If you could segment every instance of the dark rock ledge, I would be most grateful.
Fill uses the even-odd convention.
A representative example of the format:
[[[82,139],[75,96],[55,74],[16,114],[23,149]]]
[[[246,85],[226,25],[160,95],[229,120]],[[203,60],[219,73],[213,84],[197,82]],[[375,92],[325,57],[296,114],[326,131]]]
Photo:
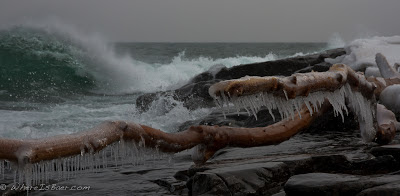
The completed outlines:
[[[220,162],[202,167],[189,169],[188,174],[191,174],[190,179],[187,184],[189,191],[194,195],[272,195],[277,193],[291,195],[355,195],[360,193],[362,195],[368,195],[372,192],[383,189],[387,192],[394,193],[400,189],[399,185],[400,175],[381,175],[391,172],[399,170],[400,166],[399,162],[390,155],[386,155],[364,160],[349,160],[345,154],[321,155],[316,156],[303,154],[298,155],[268,157],[260,159],[240,160]],[[388,190],[393,186],[394,190]],[[327,172],[325,173],[314,173],[316,172]]]
[[[317,173],[311,173],[307,174],[303,174],[294,176],[289,179],[285,185],[285,191],[287,195],[341,195],[396,195],[400,195],[400,175],[381,175],[365,176],[355,175],[339,174]]]

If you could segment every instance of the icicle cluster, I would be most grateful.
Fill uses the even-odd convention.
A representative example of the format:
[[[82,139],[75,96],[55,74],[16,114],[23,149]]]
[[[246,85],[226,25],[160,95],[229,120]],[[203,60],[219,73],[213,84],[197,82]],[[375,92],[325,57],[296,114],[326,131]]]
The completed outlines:
[[[373,121],[374,111],[372,105],[373,103],[365,98],[361,93],[352,91],[351,86],[347,84],[333,92],[321,91],[310,93],[307,97],[299,96],[293,99],[288,99],[285,91],[286,98],[278,97],[266,92],[250,95],[238,97],[227,97],[222,90],[220,93],[221,97],[216,97],[215,101],[218,106],[220,106],[225,117],[225,112],[230,113],[233,107],[239,115],[240,109],[244,109],[249,113],[249,117],[252,113],[257,120],[257,113],[262,107],[266,107],[275,122],[275,117],[271,110],[278,110],[282,119],[289,118],[295,119],[294,118],[296,111],[297,111],[301,118],[300,110],[303,104],[307,107],[311,115],[319,109],[326,98],[333,107],[335,116],[341,115],[343,122],[344,120],[343,110],[348,115],[348,109],[346,106],[346,97],[351,109],[358,115],[361,126],[365,126],[359,129],[361,129],[362,136],[365,141],[372,141],[375,136],[375,130],[373,126]]]
[[[5,172],[11,170],[10,165],[10,163],[9,162],[4,160],[0,160],[0,179],[4,179],[5,177]]]
[[[57,180],[67,179],[67,180],[88,172],[94,172],[99,171],[99,169],[124,165],[135,165],[150,164],[158,160],[167,160],[168,164],[172,164],[173,154],[162,153],[157,149],[146,148],[143,140],[137,144],[134,142],[127,142],[122,140],[119,142],[111,145],[99,152],[95,153],[86,153],[82,150],[81,154],[76,156],[58,159],[31,164],[22,164],[0,161],[0,174],[4,175],[7,164],[10,165],[14,171],[14,183],[18,183],[20,184],[24,183],[28,186],[48,183],[50,179]]]
[[[376,130],[373,123],[376,114],[375,113],[376,111],[374,106],[373,108],[373,103],[367,99],[359,92],[352,92],[350,87],[348,84],[346,87],[348,92],[349,91],[353,93],[351,95],[346,97],[348,101],[348,104],[352,111],[357,115],[360,127],[361,135],[364,141],[370,142],[374,140],[376,135]]]

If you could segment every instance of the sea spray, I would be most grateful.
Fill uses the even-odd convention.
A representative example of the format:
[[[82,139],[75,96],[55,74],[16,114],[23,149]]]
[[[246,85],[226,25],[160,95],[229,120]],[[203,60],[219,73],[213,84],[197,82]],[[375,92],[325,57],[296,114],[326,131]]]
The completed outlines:
[[[327,48],[330,49],[341,48],[345,46],[346,44],[345,42],[338,32],[336,32],[332,34],[328,40],[327,44]]]
[[[188,81],[197,74],[206,71],[215,64],[222,64],[228,67],[243,64],[273,60],[277,57],[270,53],[264,56],[236,56],[220,58],[215,58],[200,56],[193,58],[187,58],[184,50],[174,55],[170,62],[158,63],[147,63],[133,58],[129,53],[117,52],[113,44],[108,43],[105,39],[97,35],[83,33],[70,26],[58,23],[50,24],[38,24],[32,23],[9,28],[4,30],[0,30],[0,58],[1,74],[0,99],[5,100],[14,100],[29,99],[33,101],[47,101],[55,100],[62,101],[63,97],[85,93],[108,94],[122,94],[142,92],[152,92],[169,89],[176,88]]]
[[[326,62],[333,63],[340,63],[348,65],[353,69],[357,71],[364,71],[368,67],[376,67],[375,57],[377,53],[383,54],[387,59],[390,65],[400,62],[400,56],[398,55],[400,51],[400,36],[394,36],[390,37],[373,37],[366,39],[357,39],[351,42],[345,46],[346,51],[346,55],[341,56],[334,59],[325,59]]]
[[[172,95],[164,95],[152,102],[149,108],[146,112],[140,112],[135,109],[135,113],[133,118],[135,122],[143,123],[150,126],[154,128],[160,129],[167,132],[174,132],[178,131],[181,125],[186,122],[196,120],[206,116],[212,112],[213,108],[200,108],[193,110],[191,110],[185,107],[183,102],[175,100]]]

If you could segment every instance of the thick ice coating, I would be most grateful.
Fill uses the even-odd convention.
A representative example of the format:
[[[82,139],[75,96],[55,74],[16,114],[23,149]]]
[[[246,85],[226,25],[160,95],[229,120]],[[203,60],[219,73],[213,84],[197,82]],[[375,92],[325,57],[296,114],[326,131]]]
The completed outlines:
[[[257,120],[257,113],[262,108],[267,108],[273,119],[276,119],[272,111],[277,109],[282,119],[287,118],[294,118],[295,111],[300,114],[299,109],[304,105],[307,107],[311,114],[319,109],[324,101],[328,100],[333,107],[335,116],[341,115],[343,122],[345,118],[344,115],[349,113],[346,104],[346,100],[347,100],[349,108],[356,113],[359,118],[361,134],[364,141],[372,141],[375,136],[375,130],[373,124],[373,115],[374,117],[373,103],[364,97],[361,93],[352,90],[349,84],[346,84],[333,92],[327,91],[318,91],[310,93],[308,96],[298,96],[293,99],[284,98],[277,96],[275,96],[271,93],[264,92],[256,94],[237,97],[236,96],[226,97],[224,92],[218,93],[222,96],[217,96],[214,94],[216,104],[221,107],[223,113],[228,112],[232,112],[230,108],[234,108],[238,114],[241,109],[245,109],[249,115],[254,115]],[[215,90],[218,88],[210,89],[211,90]]]
[[[166,160],[169,164],[172,160],[173,154],[161,153],[158,149],[146,148],[143,140],[138,144],[134,142],[121,140],[120,142],[111,145],[99,152],[95,153],[85,153],[83,149],[80,155],[63,158],[61,158],[30,164],[32,163],[21,164],[0,160],[0,177],[4,175],[7,170],[15,169],[14,181],[21,184],[24,183],[28,186],[43,184],[48,183],[52,179],[58,179],[60,180],[74,178],[80,175],[84,175],[85,173],[97,171],[102,168],[113,167],[121,165],[140,165],[157,160]]]

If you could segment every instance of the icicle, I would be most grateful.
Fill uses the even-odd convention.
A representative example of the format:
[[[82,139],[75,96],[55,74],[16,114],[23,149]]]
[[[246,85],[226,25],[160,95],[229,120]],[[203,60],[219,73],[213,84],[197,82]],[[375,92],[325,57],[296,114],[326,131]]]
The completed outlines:
[[[21,184],[23,183],[23,176],[24,164],[19,164],[18,169],[18,183]]]
[[[225,95],[224,91],[220,91],[220,95],[221,95],[223,99],[222,100],[222,104],[220,105],[224,106],[225,102],[228,106],[228,101],[226,96]]]
[[[248,116],[251,116],[251,114],[245,103],[245,99],[240,100],[242,101],[242,106],[243,104],[244,108],[248,114]]]
[[[17,171],[19,170],[15,170],[14,173],[14,184],[18,182],[16,182],[17,180]]]
[[[223,98],[224,103],[226,103],[227,107],[227,112],[230,113],[230,110],[229,103],[228,99],[223,92],[222,90],[221,93],[221,94]]]
[[[216,106],[220,106],[218,99],[214,99],[214,102]]]
[[[255,101],[256,102],[253,98],[254,98],[253,96],[249,96],[248,99],[250,106],[251,109],[256,120],[257,120],[257,111],[258,113],[257,108]]]
[[[304,100],[303,98],[304,103],[308,109],[310,113],[311,117],[313,113],[313,110],[310,105],[308,100]]]
[[[293,99],[293,103],[295,107],[295,108],[297,111],[301,120],[302,116],[301,118],[300,108],[299,110],[300,106],[298,105],[298,101],[296,98],[294,101]]]
[[[106,150],[102,150],[102,168],[106,168],[107,167],[106,154]]]
[[[345,104],[344,94],[343,94],[341,89],[339,89],[332,93],[327,93],[325,96],[328,100],[332,106],[333,107],[335,116],[336,116],[339,114],[340,114],[342,118],[342,122],[344,122],[344,116],[342,110],[343,107],[346,107]]]
[[[224,118],[225,120],[226,118],[226,114],[224,110],[222,110],[222,111]]]
[[[234,105],[236,112],[237,110],[237,114],[239,117],[240,113],[241,106],[240,105],[240,101],[238,101],[237,97],[234,97],[231,99]]]
[[[115,144],[117,145],[113,145],[115,146],[114,152],[114,156],[115,166],[118,166],[118,159],[119,149],[119,145]],[[142,137],[142,139],[139,143],[143,141],[144,140]]]
[[[288,98],[287,92],[284,90],[283,90],[286,100],[290,100]]]
[[[51,160],[32,164],[17,164],[13,163],[14,175],[14,182],[22,184],[24,183],[29,186],[31,185],[46,184],[52,179],[65,180],[71,179],[88,172],[95,172],[108,167],[108,161],[115,162],[115,166],[121,166],[125,164],[131,164],[136,165],[148,163],[153,166],[156,161],[165,160],[166,164],[170,165],[173,161],[173,154],[163,154],[157,147],[154,149],[147,149],[145,144],[144,137],[140,142],[136,143],[135,141],[125,141],[123,140],[119,143],[112,144],[99,152],[95,153],[92,151],[86,154],[83,149],[80,155]],[[10,166],[10,162],[0,161],[0,175],[4,177],[6,166]]]
[[[5,168],[4,161],[2,160],[0,160],[0,174],[2,175],[2,179],[4,179]]]
[[[272,111],[273,108],[274,110],[273,104],[272,103],[267,101],[268,100],[263,100],[263,101],[267,108],[269,112],[269,113],[273,119],[273,121],[275,121],[275,117]]]
[[[349,105],[357,115],[359,119],[360,127],[361,134],[364,141],[372,141],[375,137],[376,131],[373,126],[373,119],[375,115],[372,105],[372,103],[362,96],[362,94],[358,92],[354,92],[352,91],[350,86],[348,84],[346,87],[346,96],[349,100]]]
[[[289,112],[292,118],[293,121],[295,116],[293,106],[292,104],[294,103],[289,104],[291,103],[285,105]]]

